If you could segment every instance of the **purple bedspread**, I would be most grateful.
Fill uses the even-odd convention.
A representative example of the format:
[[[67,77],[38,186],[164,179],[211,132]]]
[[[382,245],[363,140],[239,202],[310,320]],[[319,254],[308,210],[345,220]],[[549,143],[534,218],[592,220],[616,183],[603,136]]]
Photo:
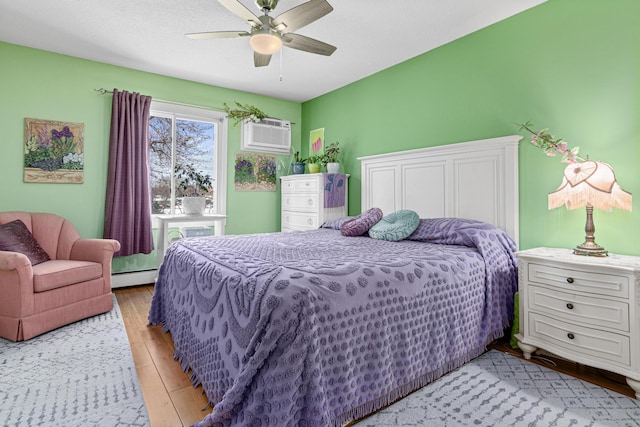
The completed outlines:
[[[161,324],[172,333],[176,355],[185,370],[191,369],[194,384],[201,384],[215,410],[197,426],[336,426],[374,411],[481,354],[491,340],[502,335],[510,320],[518,280],[513,239],[491,225],[469,220],[439,219],[422,221],[409,240],[390,242],[364,237],[344,237],[337,229],[338,221],[315,231],[183,239],[171,245],[160,270],[149,315],[150,324]]]

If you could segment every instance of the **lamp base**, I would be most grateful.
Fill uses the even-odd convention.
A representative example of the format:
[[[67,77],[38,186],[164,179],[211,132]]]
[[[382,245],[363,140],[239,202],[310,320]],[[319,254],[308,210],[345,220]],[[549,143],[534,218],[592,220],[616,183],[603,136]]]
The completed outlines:
[[[590,241],[587,241],[573,249],[573,253],[577,255],[590,256],[604,257],[608,256],[608,251],[594,242]]]
[[[595,242],[594,232],[595,234],[595,228],[593,220],[593,206],[589,202],[586,206],[586,210],[587,218],[585,228],[585,242],[573,249],[573,253],[577,255],[590,256],[604,257],[608,256],[608,252],[602,247]]]

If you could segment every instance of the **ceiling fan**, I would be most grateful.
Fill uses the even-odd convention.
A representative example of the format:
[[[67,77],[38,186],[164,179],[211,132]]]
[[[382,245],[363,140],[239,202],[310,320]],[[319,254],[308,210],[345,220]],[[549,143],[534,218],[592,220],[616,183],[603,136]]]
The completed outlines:
[[[277,6],[278,0],[256,0],[257,6],[265,13],[259,17],[252,12],[237,0],[217,0],[227,9],[251,25],[250,31],[221,31],[190,33],[185,35],[193,39],[250,37],[250,44],[254,52],[254,63],[256,67],[267,66],[273,54],[279,51],[282,45],[295,49],[322,55],[329,56],[336,50],[335,46],[292,32],[315,21],[333,10],[332,6],[325,0],[311,0],[301,4],[273,18],[268,14]]]

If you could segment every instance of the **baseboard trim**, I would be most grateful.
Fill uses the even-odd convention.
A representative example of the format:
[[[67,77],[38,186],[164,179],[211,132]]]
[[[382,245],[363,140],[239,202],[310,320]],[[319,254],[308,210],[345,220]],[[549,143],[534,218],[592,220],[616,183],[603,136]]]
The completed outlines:
[[[155,270],[151,270],[132,272],[128,272],[118,273],[112,274],[111,280],[112,288],[117,288],[150,284],[154,283],[157,276],[157,270],[153,269]]]

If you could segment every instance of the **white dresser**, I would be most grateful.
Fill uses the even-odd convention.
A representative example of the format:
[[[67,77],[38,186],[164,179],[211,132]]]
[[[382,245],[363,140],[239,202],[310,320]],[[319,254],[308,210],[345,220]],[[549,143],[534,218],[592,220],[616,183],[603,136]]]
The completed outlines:
[[[318,229],[327,220],[348,216],[348,174],[344,182],[345,194],[344,206],[330,208],[325,207],[325,173],[305,174],[281,176],[281,231],[308,230]]]
[[[526,359],[539,348],[575,362],[618,373],[627,377],[627,382],[640,398],[640,257],[613,255],[601,258],[575,255],[568,249],[537,248],[518,252],[519,264],[519,332],[516,337]]]

